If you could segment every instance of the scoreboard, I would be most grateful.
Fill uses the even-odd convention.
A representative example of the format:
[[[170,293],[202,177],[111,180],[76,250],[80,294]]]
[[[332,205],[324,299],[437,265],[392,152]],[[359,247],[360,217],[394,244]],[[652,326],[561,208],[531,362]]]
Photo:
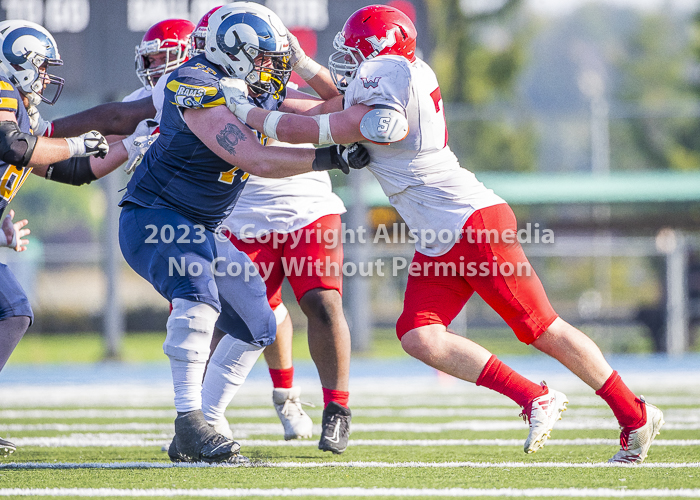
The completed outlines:
[[[121,98],[141,85],[134,72],[134,47],[139,44],[145,31],[154,23],[167,18],[186,18],[195,23],[210,9],[226,2],[207,0],[0,0],[0,19],[25,19],[45,26],[55,37],[64,66],[52,71],[67,80],[59,104],[79,101],[83,107]],[[296,34],[305,50],[321,64],[326,65],[329,56],[333,51],[332,45],[333,39],[348,17],[357,9],[377,2],[358,0],[257,0],[277,13],[290,30]],[[418,33],[418,48],[420,54],[429,54],[430,41],[427,15],[423,0],[385,0],[384,2],[402,10],[414,20]]]

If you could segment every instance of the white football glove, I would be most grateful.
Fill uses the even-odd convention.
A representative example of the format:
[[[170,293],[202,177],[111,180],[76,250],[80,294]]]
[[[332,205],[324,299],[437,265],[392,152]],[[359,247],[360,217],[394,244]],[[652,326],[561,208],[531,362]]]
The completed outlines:
[[[136,137],[132,140],[131,145],[128,149],[128,159],[124,167],[124,169],[127,174],[131,174],[142,161],[147,151],[160,135],[158,132],[154,134]]]
[[[8,215],[3,220],[0,229],[0,247],[8,247],[13,249],[18,252],[26,250],[26,245],[28,244],[28,240],[22,238],[30,233],[30,229],[23,229],[27,224],[27,220],[24,220],[13,223],[13,218],[15,214],[14,210],[10,210]]]
[[[297,37],[288,31],[287,36],[290,47],[290,64],[293,70],[302,78],[307,81],[314,77],[321,70],[321,65],[309,57],[302,48],[299,43]]]
[[[30,126],[32,130],[32,134],[37,137],[42,136],[51,137],[53,133],[53,126],[52,122],[44,120],[39,111],[37,107],[33,105],[26,109],[30,120]]]
[[[101,158],[105,158],[109,151],[109,145],[104,137],[98,132],[94,130],[76,137],[68,138],[65,139],[69,146],[72,157],[78,157],[95,156]]]
[[[159,125],[158,122],[152,119],[145,119],[138,124],[133,134],[122,140],[124,146],[128,154],[128,159],[124,167],[127,174],[131,174],[140,163],[144,157],[146,152],[150,146],[157,138],[160,134],[154,134]]]
[[[255,107],[248,100],[248,87],[246,82],[242,79],[225,77],[219,80],[220,88],[225,98],[227,108],[245,123],[248,112]]]

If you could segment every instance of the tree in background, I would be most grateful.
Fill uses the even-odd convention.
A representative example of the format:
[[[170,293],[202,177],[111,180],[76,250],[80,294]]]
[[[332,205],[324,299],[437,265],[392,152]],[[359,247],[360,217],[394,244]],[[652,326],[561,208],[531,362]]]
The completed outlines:
[[[440,83],[443,102],[448,103],[447,116],[450,128],[450,145],[465,166],[473,170],[529,171],[535,169],[536,143],[533,129],[528,123],[496,121],[491,116],[484,120],[474,119],[466,121],[452,119],[465,112],[475,114],[495,104],[512,101],[517,75],[523,64],[524,54],[524,34],[518,32],[517,15],[524,2],[520,0],[504,0],[488,11],[466,12],[460,0],[425,0],[435,48],[429,59]]]
[[[32,234],[30,239],[39,239],[44,242],[68,243],[96,241],[100,234],[100,228],[105,212],[105,199],[103,190],[94,183],[88,186],[77,187],[43,180],[36,176],[30,175],[20,192],[10,204],[15,211],[17,220],[27,218]]]
[[[637,168],[685,170],[700,170],[700,119],[697,115],[697,100],[700,95],[700,85],[696,74],[693,82],[693,67],[700,67],[700,13],[694,16],[690,24],[691,38],[688,37],[688,20],[678,16],[673,17],[665,12],[640,14],[639,24],[627,41],[621,67],[623,78],[620,99],[633,105],[642,112],[627,122],[634,147],[639,153],[633,155]]]

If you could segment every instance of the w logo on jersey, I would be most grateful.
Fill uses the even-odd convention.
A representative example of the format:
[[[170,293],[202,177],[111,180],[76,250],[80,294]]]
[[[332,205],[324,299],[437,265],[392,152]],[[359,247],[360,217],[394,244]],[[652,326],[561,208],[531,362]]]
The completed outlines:
[[[360,79],[362,80],[364,88],[368,89],[371,88],[377,88],[379,80],[383,77],[379,76],[378,77],[372,78],[367,78],[361,77]]]
[[[376,53],[379,53],[386,48],[393,46],[396,42],[396,30],[399,28],[395,28],[390,30],[386,32],[386,37],[379,39],[376,35],[366,38],[367,42],[369,42],[375,50]]]

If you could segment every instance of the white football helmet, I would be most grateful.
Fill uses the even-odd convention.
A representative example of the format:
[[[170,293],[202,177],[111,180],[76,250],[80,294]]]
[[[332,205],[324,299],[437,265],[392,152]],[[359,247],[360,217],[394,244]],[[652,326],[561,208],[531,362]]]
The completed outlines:
[[[289,43],[287,37],[287,29],[277,15],[264,6],[251,2],[236,2],[221,7],[211,15],[207,32],[205,53],[208,60],[219,66],[230,76],[245,80],[252,92],[258,94],[269,93],[277,98],[288,82],[291,72]]]
[[[21,93],[29,99],[31,105],[37,106],[42,101],[53,105],[60,96],[64,82],[62,78],[48,74],[48,67],[53,66],[59,66],[63,64],[58,52],[56,42],[50,33],[40,25],[28,21],[18,20],[9,20],[0,22],[0,70],[4,76],[14,84]],[[48,93],[52,97],[47,97],[47,89],[52,88]]]

